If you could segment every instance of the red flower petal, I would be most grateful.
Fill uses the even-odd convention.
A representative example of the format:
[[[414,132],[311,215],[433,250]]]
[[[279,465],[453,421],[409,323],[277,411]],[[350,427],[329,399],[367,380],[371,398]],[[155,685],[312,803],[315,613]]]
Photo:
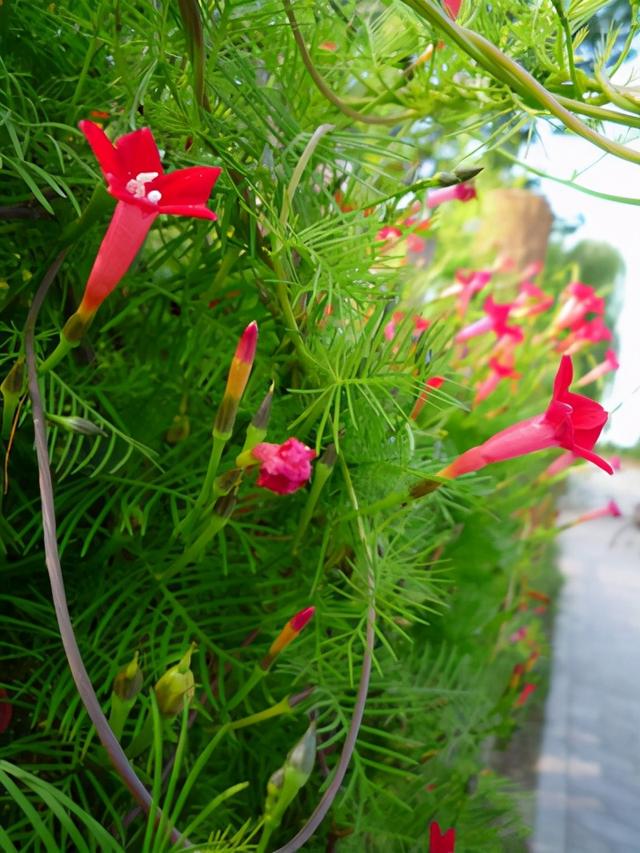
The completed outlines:
[[[161,176],[163,169],[158,149],[151,130],[146,127],[118,138],[115,144],[117,163],[117,170],[116,174],[124,179],[125,175],[135,178],[140,173],[156,172]]]
[[[81,120],[78,126],[85,136],[97,160],[104,175],[115,172],[117,168],[117,160],[115,148],[101,127],[93,122],[86,120]]]

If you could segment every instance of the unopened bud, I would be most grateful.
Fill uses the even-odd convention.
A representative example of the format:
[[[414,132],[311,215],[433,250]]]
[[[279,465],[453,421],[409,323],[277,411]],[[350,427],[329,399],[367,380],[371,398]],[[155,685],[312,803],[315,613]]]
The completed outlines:
[[[482,172],[484,167],[459,167],[453,170],[455,175],[461,183],[472,179]]]
[[[87,419],[76,416],[60,416],[48,413],[46,418],[51,422],[71,432],[74,432],[89,436],[106,435],[105,431],[100,427]]]
[[[316,729],[316,724],[314,720],[303,736],[295,745],[289,753],[282,767],[271,776],[267,785],[267,796],[265,802],[264,819],[265,823],[273,828],[279,825],[285,811],[309,778],[314,766],[317,746]]]
[[[451,172],[443,171],[438,173],[434,176],[440,186],[445,187],[452,186],[460,183],[460,178],[455,174]]]
[[[273,398],[274,384],[272,383],[267,393],[252,420],[247,430],[245,441],[243,449],[243,454],[249,451],[259,444],[263,442],[266,437],[270,417]]]
[[[249,378],[256,352],[258,336],[257,322],[253,321],[245,329],[237,346],[230,368],[224,395],[215,418],[213,433],[218,437],[225,440],[231,436],[237,412],[239,402],[243,395]]]
[[[20,356],[13,365],[5,377],[0,386],[0,391],[5,398],[8,396],[19,396],[23,393],[25,382],[24,357]]]
[[[267,654],[260,664],[261,668],[265,670],[269,668],[277,656],[281,652],[296,638],[313,616],[315,612],[315,607],[308,607],[294,615],[286,624],[276,639],[272,644]]]
[[[187,439],[190,433],[190,420],[187,414],[178,414],[174,416],[172,424],[167,431],[165,435],[165,440],[170,444],[174,445]]]
[[[195,683],[193,674],[190,668],[191,659],[193,652],[198,646],[193,642],[190,647],[178,663],[167,671],[157,682],[154,689],[159,709],[162,715],[170,718],[175,716],[181,712],[186,704],[193,698],[195,691]]]
[[[136,652],[132,661],[119,671],[114,681],[113,688],[113,692],[121,699],[129,701],[135,697],[140,692],[143,682],[143,674],[138,662],[139,653]]]

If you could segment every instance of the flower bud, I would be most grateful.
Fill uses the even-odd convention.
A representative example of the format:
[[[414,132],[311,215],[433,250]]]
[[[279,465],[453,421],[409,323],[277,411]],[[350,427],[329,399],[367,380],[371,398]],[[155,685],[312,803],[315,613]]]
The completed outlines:
[[[142,683],[144,680],[138,661],[138,652],[136,652],[132,659],[116,676],[113,683],[113,692],[121,699],[128,701],[135,698],[142,688]]]
[[[286,624],[272,644],[267,654],[260,664],[261,668],[265,670],[269,668],[277,656],[297,637],[313,616],[315,612],[315,607],[309,607],[300,611],[291,618]]]
[[[9,396],[20,396],[24,390],[25,382],[24,357],[20,356],[15,362],[2,382],[0,386],[0,392],[5,399]]]
[[[454,170],[454,174],[459,180],[461,182],[469,181],[475,177],[481,172],[482,172],[484,167],[459,167]]]
[[[257,323],[253,321],[245,329],[238,344],[229,372],[225,392],[214,422],[213,434],[222,440],[226,440],[231,436],[237,412],[239,402],[245,390],[253,364],[257,347],[258,333]]]
[[[245,453],[264,441],[266,436],[270,417],[273,398],[274,384],[272,383],[267,393],[252,420],[247,430],[243,451]]]
[[[76,416],[60,416],[48,413],[47,418],[50,422],[55,424],[70,432],[74,432],[89,436],[106,435],[105,431],[100,427],[87,419]]]
[[[193,652],[198,646],[193,642],[190,647],[178,663],[167,671],[157,682],[154,689],[159,709],[162,715],[170,718],[174,717],[182,711],[185,705],[193,698],[195,691],[195,683],[193,674],[190,668],[191,659]]]
[[[455,185],[459,183],[460,181],[456,174],[446,171],[436,173],[435,178],[441,187],[447,187]]]
[[[282,767],[273,773],[267,785],[267,796],[265,801],[264,820],[265,824],[273,829],[280,824],[283,814],[301,789],[307,782],[313,769],[317,747],[316,724],[314,720],[303,736],[295,745],[289,753]]]

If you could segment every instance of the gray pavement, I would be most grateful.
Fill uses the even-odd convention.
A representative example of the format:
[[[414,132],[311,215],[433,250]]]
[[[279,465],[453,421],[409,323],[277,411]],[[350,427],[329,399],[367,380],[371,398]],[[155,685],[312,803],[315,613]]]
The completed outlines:
[[[559,539],[559,563],[564,579],[554,631],[551,689],[546,702],[543,740],[538,765],[535,830],[532,846],[533,853],[640,853],[640,529],[632,524],[633,508],[640,503],[640,467],[627,465],[612,478],[598,470],[582,468],[571,475],[560,521],[567,521],[614,498],[625,514],[623,518],[607,518],[589,522],[564,532]]]

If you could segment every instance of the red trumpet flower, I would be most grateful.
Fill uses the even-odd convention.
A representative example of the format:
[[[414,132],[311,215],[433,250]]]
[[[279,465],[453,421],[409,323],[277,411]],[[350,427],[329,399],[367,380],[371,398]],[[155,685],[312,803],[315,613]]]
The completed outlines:
[[[430,824],[429,845],[429,853],[454,853],[455,845],[455,828],[449,828],[446,832],[442,833],[438,823],[434,821]]]
[[[611,350],[607,350],[605,356],[605,360],[596,366],[586,374],[576,383],[577,387],[582,387],[604,376],[609,372],[619,369],[619,363],[615,351]]]
[[[429,192],[427,196],[427,207],[434,208],[443,203],[455,200],[466,202],[475,199],[477,196],[475,188],[470,183],[459,183],[452,186],[435,189]]]
[[[551,402],[544,413],[519,422],[494,435],[485,442],[464,452],[439,474],[443,477],[454,477],[481,469],[487,465],[553,447],[560,447],[590,461],[611,474],[613,470],[610,464],[592,450],[609,416],[600,404],[586,397],[568,391],[574,374],[570,357],[563,356],[555,379]]]
[[[474,402],[477,404],[487,398],[496,388],[501,380],[511,377],[515,379],[520,378],[520,374],[513,369],[513,358],[508,358],[506,362],[501,362],[498,358],[492,357],[489,361],[489,366],[491,371],[488,377],[478,385],[477,391]]]
[[[507,325],[507,321],[513,308],[513,303],[497,304],[490,295],[485,301],[483,306],[486,316],[463,328],[455,337],[455,341],[459,343],[464,342],[476,336],[493,331],[499,339],[507,335],[520,342],[523,337],[522,331],[517,327]]]
[[[217,215],[205,205],[221,171],[219,167],[190,167],[164,175],[159,152],[150,129],[146,128],[124,135],[112,143],[101,128],[93,122],[84,120],[78,123],[97,159],[107,183],[109,193],[118,200],[111,223],[103,240],[88,279],[82,301],[77,313],[83,326],[87,325],[104,299],[117,285],[132,263],[157,215],[161,213],[215,220]]]

